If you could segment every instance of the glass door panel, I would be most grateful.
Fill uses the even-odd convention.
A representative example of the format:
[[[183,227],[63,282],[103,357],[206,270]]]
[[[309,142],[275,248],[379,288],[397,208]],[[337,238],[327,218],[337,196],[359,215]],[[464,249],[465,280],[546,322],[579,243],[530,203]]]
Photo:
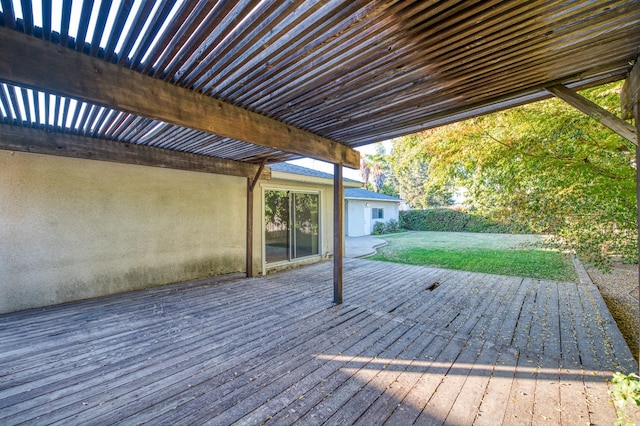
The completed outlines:
[[[319,254],[318,241],[319,222],[318,219],[319,214],[318,203],[319,194],[313,194],[293,193],[292,212],[294,218],[292,222],[294,226],[293,227],[292,237],[293,241],[292,248],[292,258],[299,258]]]
[[[290,243],[289,238],[290,234],[289,227],[289,199],[287,191],[266,190],[265,193],[265,236],[266,262],[270,263],[284,261],[290,259]]]

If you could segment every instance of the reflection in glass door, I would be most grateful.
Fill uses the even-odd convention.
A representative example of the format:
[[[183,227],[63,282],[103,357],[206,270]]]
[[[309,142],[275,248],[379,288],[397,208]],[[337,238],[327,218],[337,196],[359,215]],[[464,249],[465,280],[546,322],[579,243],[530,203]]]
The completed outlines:
[[[265,234],[266,262],[271,263],[289,260],[289,194],[285,191],[267,190],[265,193]]]
[[[292,250],[291,255],[292,259],[315,255],[319,254],[318,243],[318,194],[293,193],[292,208],[291,212],[293,216],[292,225],[293,225],[292,236],[293,241],[291,245]]]
[[[292,192],[277,190],[266,190],[265,195],[265,236],[266,262],[271,263],[285,261],[319,254],[319,194]]]

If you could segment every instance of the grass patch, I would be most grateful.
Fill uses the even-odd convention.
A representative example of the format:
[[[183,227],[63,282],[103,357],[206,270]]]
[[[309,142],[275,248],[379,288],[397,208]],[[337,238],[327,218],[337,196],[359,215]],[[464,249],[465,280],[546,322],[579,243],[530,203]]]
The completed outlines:
[[[576,274],[568,256],[554,251],[522,248],[521,244],[533,242],[540,238],[536,236],[454,233],[434,232],[417,232],[413,233],[383,237],[390,244],[378,250],[378,253],[368,259],[416,265],[420,265],[477,272],[561,281],[575,281]]]

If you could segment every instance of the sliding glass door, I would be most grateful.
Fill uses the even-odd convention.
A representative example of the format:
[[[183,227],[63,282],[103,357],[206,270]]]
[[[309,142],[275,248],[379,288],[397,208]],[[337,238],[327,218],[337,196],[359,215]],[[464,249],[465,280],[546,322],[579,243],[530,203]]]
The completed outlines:
[[[265,195],[265,235],[266,263],[272,263],[286,261],[319,254],[319,194],[276,190],[266,190]]]

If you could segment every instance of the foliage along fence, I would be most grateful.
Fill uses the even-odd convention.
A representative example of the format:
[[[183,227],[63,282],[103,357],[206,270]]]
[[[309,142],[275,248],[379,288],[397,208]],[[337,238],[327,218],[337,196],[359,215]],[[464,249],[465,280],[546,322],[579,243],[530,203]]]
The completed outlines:
[[[491,221],[481,216],[472,214],[462,210],[441,208],[439,209],[413,210],[400,212],[400,227],[406,230],[425,231],[458,232],[501,233],[524,233],[528,232],[525,226],[518,224],[502,224]]]

